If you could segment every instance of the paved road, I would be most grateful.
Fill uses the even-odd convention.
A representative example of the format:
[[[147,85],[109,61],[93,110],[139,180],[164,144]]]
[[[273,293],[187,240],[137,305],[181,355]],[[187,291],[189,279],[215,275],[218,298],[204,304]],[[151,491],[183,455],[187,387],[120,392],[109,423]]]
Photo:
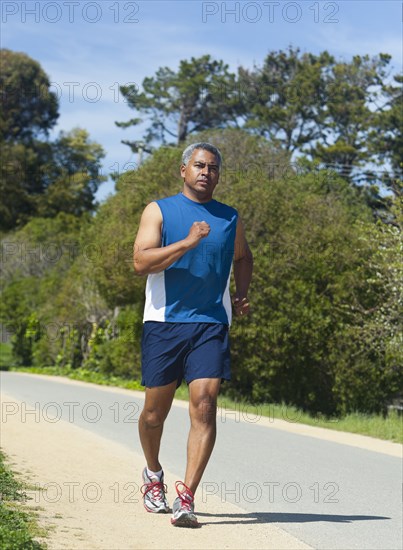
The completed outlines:
[[[257,418],[247,417],[240,411],[232,413],[228,410],[218,416],[218,437],[213,457],[205,473],[198,497],[207,502],[213,493],[223,500],[234,503],[244,510],[243,518],[250,518],[251,525],[258,521],[278,524],[283,529],[316,549],[402,549],[402,464],[399,458],[354,447],[263,426]],[[118,391],[106,391],[93,385],[73,385],[56,378],[51,380],[19,373],[1,372],[1,391],[24,404],[18,410],[13,402],[2,402],[2,413],[37,416],[38,421],[68,421],[108,439],[118,442],[137,452],[141,452],[137,435],[137,423],[142,404],[142,397],[137,392],[132,395]],[[173,473],[184,473],[186,440],[189,422],[186,407],[174,405],[165,426],[161,454],[163,465]]]

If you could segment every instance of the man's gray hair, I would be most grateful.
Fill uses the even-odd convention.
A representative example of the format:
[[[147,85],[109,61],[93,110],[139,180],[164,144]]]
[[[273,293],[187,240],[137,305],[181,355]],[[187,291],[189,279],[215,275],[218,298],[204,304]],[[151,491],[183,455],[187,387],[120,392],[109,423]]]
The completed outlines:
[[[182,164],[186,167],[193,153],[196,149],[200,149],[208,151],[215,155],[219,168],[221,168],[222,162],[222,157],[221,153],[218,148],[209,143],[205,142],[197,142],[199,143],[194,143],[190,145],[183,151],[182,158]]]

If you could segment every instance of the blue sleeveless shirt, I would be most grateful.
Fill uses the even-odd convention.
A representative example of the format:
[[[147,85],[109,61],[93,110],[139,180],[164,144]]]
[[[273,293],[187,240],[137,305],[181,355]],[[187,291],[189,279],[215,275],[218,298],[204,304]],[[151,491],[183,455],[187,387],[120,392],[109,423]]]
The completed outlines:
[[[162,246],[166,246],[186,238],[193,223],[204,221],[211,227],[209,235],[201,240],[195,248],[188,251],[168,268],[159,273],[147,275],[146,298],[143,321],[180,322],[199,322],[231,324],[231,304],[229,292],[229,286],[238,214],[235,209],[213,199],[206,203],[198,203],[180,194],[156,201],[161,211],[163,219],[162,230]]]

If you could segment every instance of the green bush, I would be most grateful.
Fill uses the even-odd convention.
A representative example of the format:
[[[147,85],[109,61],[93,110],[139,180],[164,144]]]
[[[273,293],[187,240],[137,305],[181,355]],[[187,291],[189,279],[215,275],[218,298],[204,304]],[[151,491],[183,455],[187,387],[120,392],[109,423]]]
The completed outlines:
[[[109,321],[102,327],[93,326],[93,330],[89,340],[89,354],[83,364],[83,368],[109,375],[113,375],[125,378],[140,378],[140,342],[142,326],[142,314],[138,307],[137,309],[126,307],[121,310],[115,320],[111,322]]]

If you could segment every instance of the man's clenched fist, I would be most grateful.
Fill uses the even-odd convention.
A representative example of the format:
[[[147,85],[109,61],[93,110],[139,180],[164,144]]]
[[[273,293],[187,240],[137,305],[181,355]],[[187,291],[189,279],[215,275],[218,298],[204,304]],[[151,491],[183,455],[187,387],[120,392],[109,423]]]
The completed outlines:
[[[191,248],[195,248],[198,244],[201,239],[207,237],[210,232],[210,226],[204,221],[199,222],[194,222],[191,227],[188,235],[186,239],[189,243]]]

